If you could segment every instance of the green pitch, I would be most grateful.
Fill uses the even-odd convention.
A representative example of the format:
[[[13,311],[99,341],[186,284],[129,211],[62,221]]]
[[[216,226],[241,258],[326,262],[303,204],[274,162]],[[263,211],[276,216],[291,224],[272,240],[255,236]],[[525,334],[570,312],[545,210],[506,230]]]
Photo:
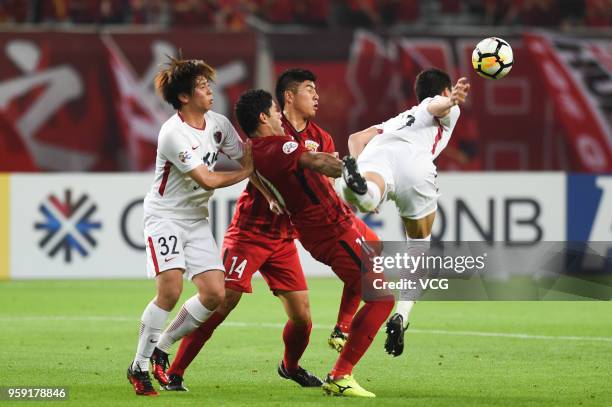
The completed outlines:
[[[612,305],[608,302],[420,302],[414,310],[405,353],[395,360],[383,352],[384,335],[380,333],[354,374],[364,387],[378,395],[374,400],[341,399],[324,397],[319,389],[303,389],[277,376],[276,367],[282,353],[281,331],[285,318],[279,301],[270,294],[262,280],[256,280],[253,294],[246,296],[227,322],[218,329],[185,376],[190,393],[163,393],[157,398],[136,397],[124,373],[134,354],[140,313],[154,293],[153,281],[57,281],[0,283],[0,386],[68,386],[70,393],[69,401],[57,401],[51,405],[100,406],[296,405],[483,406],[501,405],[505,406],[612,405]],[[330,369],[337,355],[327,347],[326,341],[335,320],[341,287],[336,279],[310,279],[314,329],[302,365],[323,377]],[[0,407],[32,403],[0,401]],[[190,283],[186,283],[184,298],[194,292]]]

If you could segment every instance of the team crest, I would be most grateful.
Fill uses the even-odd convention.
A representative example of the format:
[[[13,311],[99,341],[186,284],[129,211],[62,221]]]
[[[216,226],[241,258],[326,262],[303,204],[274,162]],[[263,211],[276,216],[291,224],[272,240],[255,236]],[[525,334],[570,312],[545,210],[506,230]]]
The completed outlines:
[[[282,149],[285,154],[290,154],[295,151],[298,147],[298,143],[293,141],[289,141],[285,143],[284,144],[282,148]]]
[[[192,158],[192,156],[190,152],[186,150],[186,151],[180,151],[178,157],[181,162],[184,163]]]
[[[317,152],[317,151],[319,147],[319,143],[316,142],[312,140],[306,140],[305,143],[305,148],[310,151],[313,152]]]

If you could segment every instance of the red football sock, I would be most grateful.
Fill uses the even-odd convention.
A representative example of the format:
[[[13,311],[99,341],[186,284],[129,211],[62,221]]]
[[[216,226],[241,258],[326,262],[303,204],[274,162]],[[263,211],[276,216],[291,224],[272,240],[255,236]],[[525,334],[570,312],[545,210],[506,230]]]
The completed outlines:
[[[350,375],[354,366],[357,364],[369,347],[380,327],[389,315],[394,305],[394,300],[388,300],[386,301],[379,300],[371,302],[367,302],[357,313],[354,318],[349,332],[348,339],[331,373],[332,377],[337,378],[346,375]]]
[[[205,343],[212,335],[217,326],[219,326],[223,321],[227,317],[215,311],[202,325],[182,339],[178,350],[176,356],[167,372],[168,375],[172,374],[176,374],[180,376],[184,376],[184,373],[187,368],[200,351]]]
[[[350,325],[359,307],[361,299],[361,295],[348,285],[345,285],[343,291],[340,304],[336,326],[340,328],[341,331],[345,333],[349,332]]]
[[[309,342],[309,339],[312,327],[312,322],[310,321],[304,325],[295,324],[292,320],[288,320],[283,331],[283,340],[285,344],[285,349],[283,363],[286,369],[290,374],[296,371],[299,365],[299,360],[303,354]]]

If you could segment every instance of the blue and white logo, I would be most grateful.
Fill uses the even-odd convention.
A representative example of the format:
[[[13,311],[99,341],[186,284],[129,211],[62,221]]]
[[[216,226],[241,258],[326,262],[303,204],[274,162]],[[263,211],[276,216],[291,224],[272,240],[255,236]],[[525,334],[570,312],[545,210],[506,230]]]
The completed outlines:
[[[45,251],[52,259],[60,251],[64,251],[64,261],[69,264],[72,260],[72,252],[75,251],[83,257],[88,256],[88,252],[98,244],[92,235],[92,231],[101,229],[101,222],[91,220],[97,209],[97,205],[91,201],[86,194],[81,195],[77,202],[72,202],[72,189],[65,189],[63,202],[54,195],[50,195],[47,200],[39,206],[39,210],[44,217],[44,221],[35,223],[34,228],[45,232],[38,246]]]

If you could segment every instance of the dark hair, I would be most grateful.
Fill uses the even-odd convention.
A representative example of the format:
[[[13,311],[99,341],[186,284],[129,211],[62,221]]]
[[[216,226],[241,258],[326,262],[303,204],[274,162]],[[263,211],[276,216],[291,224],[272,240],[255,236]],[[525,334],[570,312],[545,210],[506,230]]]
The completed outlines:
[[[284,109],[285,102],[284,97],[284,93],[286,90],[290,90],[295,93],[297,92],[297,88],[302,82],[307,81],[316,82],[316,76],[311,71],[298,68],[292,68],[283,72],[277,80],[275,90],[275,94],[281,110]]]
[[[215,76],[215,70],[203,61],[194,59],[186,60],[179,58],[170,57],[166,67],[156,74],[154,81],[155,87],[157,91],[167,103],[171,104],[177,110],[181,108],[182,103],[179,99],[179,95],[183,93],[193,95],[196,85],[196,81],[198,77],[203,76],[209,81],[213,81]]]
[[[445,72],[436,68],[430,68],[419,73],[416,78],[415,83],[415,93],[419,103],[423,100],[429,97],[433,97],[442,93],[446,88],[451,89],[451,81],[449,75]]]
[[[251,89],[242,94],[236,103],[235,107],[235,111],[238,122],[243,131],[250,137],[256,130],[259,124],[259,115],[263,113],[270,117],[270,108],[272,107],[273,101],[272,95],[267,91],[259,89]]]

